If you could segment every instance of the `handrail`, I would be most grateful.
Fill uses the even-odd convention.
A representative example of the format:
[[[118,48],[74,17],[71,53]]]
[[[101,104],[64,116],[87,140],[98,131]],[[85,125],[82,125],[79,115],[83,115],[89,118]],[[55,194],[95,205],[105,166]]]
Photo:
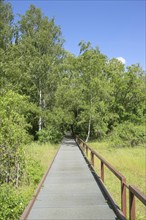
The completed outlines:
[[[134,220],[136,219],[135,214],[135,195],[145,206],[146,204],[146,196],[138,190],[135,186],[129,185],[126,184],[126,178],[118,171],[111,165],[100,155],[90,147],[87,145],[88,144],[78,137],[76,137],[76,141],[80,147],[84,154],[85,149],[86,147],[86,154],[88,157],[88,150],[90,150],[91,160],[91,164],[94,168],[94,156],[95,156],[100,160],[101,164],[101,168],[100,177],[103,183],[104,183],[104,165],[120,180],[121,184],[121,209],[125,217],[126,217],[126,188],[129,189],[129,218],[130,220]],[[79,145],[82,143],[82,146]]]
[[[121,184],[121,209],[125,217],[126,215],[126,178],[121,174],[113,167],[102,157],[96,152],[91,148],[81,139],[77,137],[77,142],[80,141],[82,143],[83,149],[85,145],[86,147],[86,154],[88,150],[90,150],[91,156],[91,163],[94,168],[94,154],[99,160],[100,158],[101,164],[101,172],[100,176],[102,181],[104,182],[104,165],[120,180]]]
[[[136,189],[138,188],[132,185],[130,185],[129,188],[130,192],[131,192],[143,203],[146,207],[146,195],[145,195],[138,189]]]
[[[133,185],[129,185],[129,216],[130,220],[134,220],[136,219],[135,206],[135,197],[137,197],[146,207],[146,195],[145,195],[138,189],[134,186]]]
[[[111,165],[100,155],[86,144],[82,139],[80,139],[82,142],[83,143],[87,146],[90,151],[103,162],[106,166],[107,167],[111,170],[112,173],[116,175],[119,180],[121,180],[125,178],[124,176]]]

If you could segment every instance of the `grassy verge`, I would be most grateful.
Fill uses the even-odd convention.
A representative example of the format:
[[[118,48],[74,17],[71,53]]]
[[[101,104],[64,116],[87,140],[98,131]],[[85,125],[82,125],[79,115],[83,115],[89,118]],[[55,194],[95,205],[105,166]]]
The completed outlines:
[[[24,168],[23,173],[23,177],[20,184],[18,188],[16,188],[12,185],[8,184],[3,184],[0,188],[0,220],[15,220],[19,219],[25,208],[31,199],[36,188],[44,174],[47,170],[53,159],[59,147],[58,145],[47,144],[43,144],[33,143],[28,146],[25,147],[25,157],[26,159]]]
[[[91,142],[90,141],[89,146],[96,151],[101,155],[114,167],[122,174],[125,176],[128,184],[134,185],[140,189],[144,194],[146,190],[146,171],[145,167],[146,159],[146,151],[144,147],[145,146],[140,146],[133,148],[114,148],[110,147],[109,143],[105,142]],[[115,201],[118,205],[120,208],[120,183],[118,179],[106,168],[105,169],[105,184],[113,197]],[[137,207],[136,209],[137,217],[136,219],[145,219],[145,208],[137,199],[136,201]],[[95,162],[95,168],[99,174],[100,176],[100,163],[98,159],[96,159]],[[127,193],[127,209],[128,207],[128,191]]]
[[[35,143],[30,144],[32,145],[26,146],[25,150],[27,158],[31,157],[33,160],[38,161],[40,165],[42,168],[43,172],[45,172],[50,165],[59,147],[60,146],[47,143],[45,144],[41,144],[41,145],[37,143],[33,142]]]
[[[26,173],[27,171],[26,179],[24,177],[24,181],[22,185],[19,189],[20,192],[26,196],[26,205],[30,200],[41,179],[49,167],[59,147],[58,145],[48,144],[50,143],[44,144],[33,143],[30,145],[25,147],[26,157]],[[28,177],[29,179],[28,181],[27,179]]]

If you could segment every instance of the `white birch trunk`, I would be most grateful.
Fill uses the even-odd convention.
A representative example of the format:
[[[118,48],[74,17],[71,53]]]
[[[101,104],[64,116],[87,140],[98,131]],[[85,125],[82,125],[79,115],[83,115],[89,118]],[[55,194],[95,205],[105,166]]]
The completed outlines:
[[[90,105],[90,117],[88,125],[88,130],[87,137],[85,141],[86,142],[88,142],[90,135],[91,131],[91,127],[92,115],[91,108],[92,110],[92,96],[91,94]]]
[[[42,107],[42,92],[40,88],[39,95],[39,100],[40,110]],[[39,123],[38,121],[39,127],[39,131],[43,130],[42,129],[42,117],[40,115],[39,119]]]
[[[90,117],[88,125],[88,132],[87,137],[85,141],[86,142],[88,142],[90,136],[91,128],[91,114]]]
[[[45,110],[46,106],[46,100],[44,98],[43,103],[43,107]]]

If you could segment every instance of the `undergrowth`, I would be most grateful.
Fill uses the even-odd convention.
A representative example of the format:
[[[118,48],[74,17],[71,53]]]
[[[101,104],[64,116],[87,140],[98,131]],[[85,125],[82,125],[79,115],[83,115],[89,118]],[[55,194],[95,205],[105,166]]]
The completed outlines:
[[[0,220],[15,220],[19,219],[25,208],[32,197],[35,190],[43,175],[47,170],[53,159],[58,148],[58,145],[44,144],[32,143],[31,145],[27,146],[25,146],[25,167],[23,175],[23,178],[22,178],[18,188],[15,187],[11,184],[4,184],[0,186]]]

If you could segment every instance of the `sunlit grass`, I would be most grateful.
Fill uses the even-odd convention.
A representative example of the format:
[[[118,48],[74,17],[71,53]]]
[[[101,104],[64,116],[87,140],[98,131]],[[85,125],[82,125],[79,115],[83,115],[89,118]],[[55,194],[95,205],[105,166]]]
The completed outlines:
[[[101,143],[102,142],[91,142],[90,141],[89,146],[96,151],[102,156],[117,170],[123,175],[126,177],[126,180],[128,184],[135,185],[141,192],[146,193],[146,170],[145,166],[146,162],[146,150],[144,146],[140,146],[133,148],[114,148],[110,147],[109,143],[105,142]],[[110,193],[119,207],[121,207],[120,194],[120,182],[106,167],[105,169],[105,184]],[[140,202],[136,200],[137,212],[137,218],[135,219],[145,219],[146,213],[146,211],[144,205]],[[99,159],[95,159],[95,168],[98,174],[100,175],[100,163]],[[127,209],[128,207],[128,194],[128,190],[127,193]]]
[[[27,146],[25,146],[25,155],[28,161],[30,159],[34,161],[37,161],[40,166],[40,170],[42,170],[37,172],[41,172],[42,175],[38,174],[40,183],[41,179],[43,176],[47,171],[55,156],[59,148],[59,145],[55,145],[47,143],[45,144],[41,144],[34,142]],[[27,182],[23,182],[20,187],[19,186],[18,193],[22,196],[25,206],[27,205],[32,198],[35,191],[38,185],[38,183],[34,184],[35,183],[27,184],[25,183]]]
[[[42,167],[44,172],[48,170],[47,169],[50,165],[59,147],[59,145],[47,143],[43,144],[41,144],[33,142],[33,143],[28,146],[26,146],[25,153],[26,151],[26,156],[30,156],[33,159],[39,161],[39,162]]]

